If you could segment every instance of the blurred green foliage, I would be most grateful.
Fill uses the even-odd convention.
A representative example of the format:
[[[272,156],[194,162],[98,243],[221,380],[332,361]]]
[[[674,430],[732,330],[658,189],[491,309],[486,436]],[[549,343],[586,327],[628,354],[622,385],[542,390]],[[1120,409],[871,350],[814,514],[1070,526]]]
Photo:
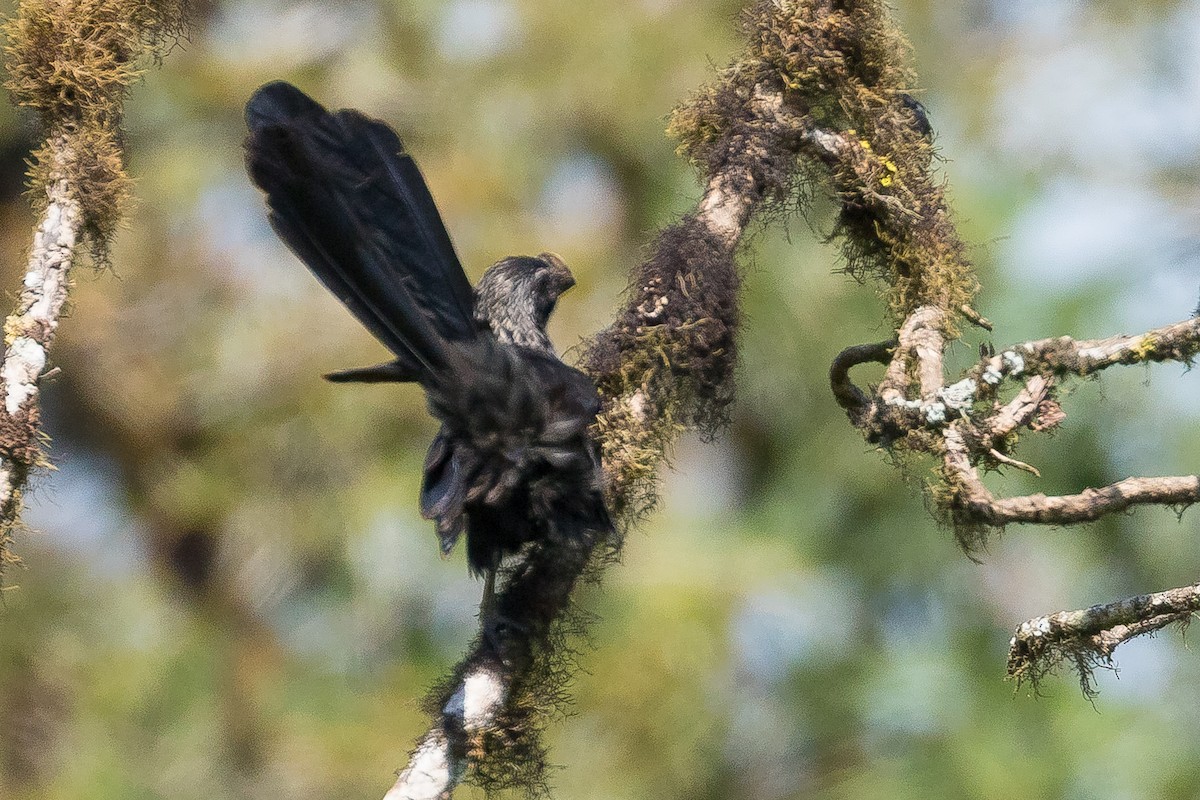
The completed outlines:
[[[628,270],[652,232],[690,207],[700,190],[662,132],[668,111],[735,50],[737,2],[486,0],[301,3],[198,3],[192,34],[132,91],[126,140],[139,203],[114,248],[112,273],[82,272],[53,357],[62,370],[44,396],[55,471],[40,478],[0,616],[0,798],[378,798],[425,724],[417,703],[472,636],[477,592],[459,553],[443,562],[415,504],[421,456],[433,428],[415,388],[329,386],[319,374],[380,359],[382,351],[275,240],[241,167],[241,104],[259,83],[286,77],[332,106],[357,106],[392,123],[418,156],[472,277],[499,255],[555,249],[574,267],[580,284],[561,304],[551,333],[564,350],[606,323]],[[557,795],[564,798],[1193,798],[1200,795],[1200,660],[1175,633],[1121,649],[1122,681],[1103,675],[1095,708],[1082,698],[1070,675],[1047,683],[1036,700],[1001,679],[1009,631],[1026,617],[1197,580],[1196,516],[1149,509],[1079,529],[1010,529],[976,567],[961,556],[921,503],[922,463],[901,473],[865,445],[834,406],[824,376],[841,347],[888,336],[881,299],[842,275],[820,219],[773,221],[747,242],[744,363],[733,429],[716,444],[681,443],[659,512],[629,538],[622,562],[580,600],[600,617],[582,654],[572,714],[550,728]],[[1200,13],[1194,4],[921,2],[900,3],[955,204],[986,290],[979,309],[996,322],[995,344],[1066,333],[1095,336],[1184,318],[1195,305],[1194,226],[1200,151],[1142,155],[1143,137],[1103,139],[1104,123],[1054,125],[1054,108],[1080,102],[1122,131],[1141,113],[1190,143],[1198,134],[1170,116],[1200,71],[1185,45]],[[1073,391],[1064,430],[1022,452],[1047,477],[1001,476],[998,491],[1069,491],[1133,474],[1197,472],[1198,376],[1170,366],[1110,374]],[[15,291],[33,217],[18,195],[19,162],[35,138],[26,121],[0,110],[0,223],[5,285]],[[1124,197],[1135,185],[1180,214],[1176,227],[1112,232],[1102,216],[1074,228],[1044,198]],[[1115,65],[1129,83],[1158,89],[1162,102],[1147,110],[1113,82],[1093,88]],[[1061,84],[1040,79],[1035,70],[1066,51],[1079,55]],[[1050,256],[1101,253],[1095,272]],[[952,355],[967,364],[982,339],[975,334]],[[1127,40],[1160,42],[1154,64]]]

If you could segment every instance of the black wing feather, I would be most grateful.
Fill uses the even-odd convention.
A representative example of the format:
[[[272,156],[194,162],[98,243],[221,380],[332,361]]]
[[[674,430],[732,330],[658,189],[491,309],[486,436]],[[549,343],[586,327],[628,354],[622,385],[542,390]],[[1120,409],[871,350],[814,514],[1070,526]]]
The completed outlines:
[[[474,300],[472,288],[460,264],[437,207],[415,162],[403,149],[403,145],[395,132],[385,124],[351,109],[339,111],[334,115],[351,141],[353,154],[361,156],[357,163],[364,172],[373,173],[376,164],[385,169],[391,180],[378,186],[395,204],[396,215],[391,221],[394,226],[405,228],[393,237],[393,247],[404,248],[404,262],[414,282],[423,287],[441,287],[445,293],[431,295],[429,299],[436,304],[440,319],[471,320]],[[468,337],[472,331],[462,330],[462,338]]]
[[[362,323],[403,362],[418,361],[427,371],[444,363],[444,340],[467,339],[476,333],[471,314],[471,289],[421,175],[395,135],[386,126],[354,112],[331,114],[293,86],[278,81],[260,88],[247,104],[247,164],[253,180],[267,193],[272,223],[280,236]]]

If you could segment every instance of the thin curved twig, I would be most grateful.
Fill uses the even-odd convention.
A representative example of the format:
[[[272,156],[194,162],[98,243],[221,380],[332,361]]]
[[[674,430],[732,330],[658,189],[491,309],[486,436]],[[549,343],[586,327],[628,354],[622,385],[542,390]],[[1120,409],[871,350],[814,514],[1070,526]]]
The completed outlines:
[[[839,406],[851,413],[863,412],[869,405],[871,398],[850,380],[849,373],[853,367],[866,363],[890,364],[893,350],[897,347],[897,340],[893,339],[883,342],[857,345],[846,348],[835,357],[830,369],[830,383],[835,399]]]
[[[944,433],[946,464],[958,479],[958,494],[953,507],[961,521],[976,522],[997,527],[1012,523],[1028,523],[1063,525],[1093,521],[1110,514],[1119,513],[1137,505],[1186,506],[1200,501],[1200,476],[1156,477],[1131,477],[1100,488],[1088,488],[1077,494],[1054,496],[1038,494],[998,499],[984,484],[972,462],[975,456],[956,424],[951,424]]]
[[[1090,670],[1094,665],[1111,665],[1111,656],[1117,647],[1130,639],[1157,631],[1171,624],[1189,621],[1200,609],[1200,583],[1170,590],[1137,596],[1076,611],[1064,611],[1031,619],[1019,625],[1010,643],[1007,675],[1020,683],[1026,681],[1034,683],[1049,669],[1062,660],[1077,662],[1085,693],[1091,695]]]

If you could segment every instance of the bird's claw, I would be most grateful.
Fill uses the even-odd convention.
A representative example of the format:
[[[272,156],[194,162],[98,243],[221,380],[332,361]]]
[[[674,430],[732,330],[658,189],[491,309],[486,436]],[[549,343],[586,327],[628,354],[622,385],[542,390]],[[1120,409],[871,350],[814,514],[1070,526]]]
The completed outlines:
[[[513,652],[513,645],[518,641],[528,639],[530,635],[530,629],[525,625],[509,617],[497,613],[493,613],[484,617],[481,621],[481,634],[486,646],[502,660],[508,661],[507,656]]]

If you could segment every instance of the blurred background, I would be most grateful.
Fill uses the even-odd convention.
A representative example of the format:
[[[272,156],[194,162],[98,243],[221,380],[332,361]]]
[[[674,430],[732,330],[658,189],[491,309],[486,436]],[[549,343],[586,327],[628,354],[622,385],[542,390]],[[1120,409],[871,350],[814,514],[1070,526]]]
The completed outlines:
[[[357,106],[394,124],[419,159],[472,278],[499,255],[557,250],[575,270],[579,286],[560,304],[551,333],[566,351],[606,323],[642,246],[699,197],[695,178],[662,133],[669,110],[740,48],[735,0],[390,0],[335,2],[199,2],[191,35],[136,87],[128,107],[128,152],[140,202],[116,244],[112,274],[82,269],[52,357],[62,370],[43,394],[54,469],[37,480],[0,606],[0,798],[379,798],[426,723],[417,703],[472,638],[478,591],[459,552],[442,561],[416,503],[421,460],[434,428],[416,388],[327,385],[322,372],[377,362],[386,354],[275,239],[241,165],[242,103],[261,82],[286,77],[331,106]],[[1074,529],[1012,528],[972,565],[923,507],[924,463],[903,474],[865,444],[833,403],[825,374],[839,349],[889,336],[875,291],[840,276],[827,214],[758,230],[746,246],[746,317],[741,392],[731,432],[713,445],[687,438],[677,449],[658,512],[629,537],[623,562],[580,602],[599,616],[574,686],[572,715],[550,726],[559,798],[1200,798],[1200,657],[1176,631],[1122,647],[1092,706],[1069,673],[1046,681],[1038,698],[1002,680],[1010,630],[1029,616],[1195,582],[1200,576],[1197,514],[1148,509]],[[1054,335],[1103,336],[1179,321],[1195,309],[1200,281],[1200,2],[899,1],[896,11],[910,35],[953,202],[986,288],[978,309],[995,322],[995,345]],[[1073,389],[1063,430],[1021,451],[1045,475],[992,478],[997,491],[1069,492],[1132,475],[1200,472],[1200,376],[1175,365],[1112,372]],[[0,108],[0,238],[5,291],[16,294],[33,219],[20,195],[22,161],[35,135],[26,118]],[[984,340],[974,333],[953,354],[964,365]]]

